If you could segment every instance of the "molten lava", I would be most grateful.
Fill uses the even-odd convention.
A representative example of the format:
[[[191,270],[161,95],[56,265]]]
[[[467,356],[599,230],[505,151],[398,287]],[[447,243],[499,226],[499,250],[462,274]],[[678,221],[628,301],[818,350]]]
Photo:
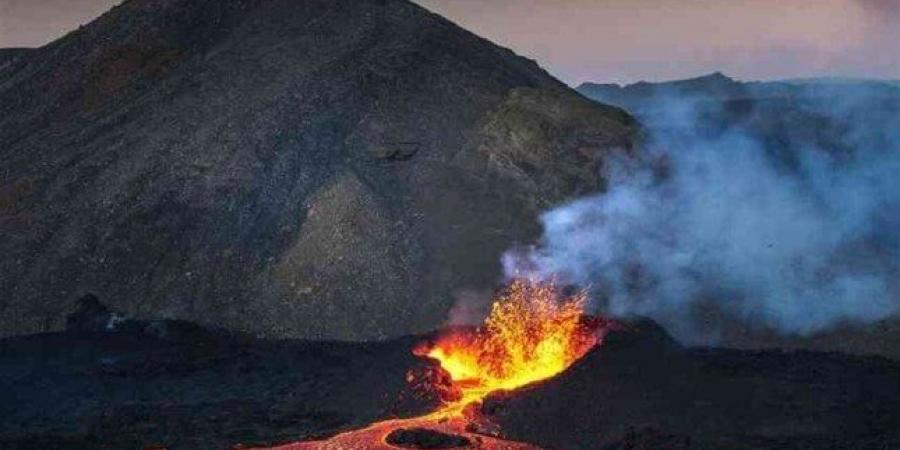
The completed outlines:
[[[460,415],[467,405],[480,401],[492,391],[510,390],[557,375],[566,369],[599,342],[598,324],[586,321],[584,314],[586,298],[584,292],[566,298],[554,283],[525,280],[516,280],[494,301],[490,314],[483,326],[473,330],[454,329],[441,336],[432,345],[416,350],[418,354],[436,359],[449,374],[461,393],[461,398],[448,404],[436,414],[447,417]]]
[[[301,442],[280,447],[279,450],[332,449],[397,449],[388,442],[388,437],[399,430],[420,429],[435,431],[479,443],[476,447],[488,450],[537,450],[536,446],[501,439],[497,430],[490,429],[490,421],[468,413],[467,405],[479,402],[492,392],[513,389],[555,376],[565,370],[598,343],[607,323],[600,319],[589,319],[583,314],[586,298],[583,293],[568,298],[552,283],[516,280],[495,300],[490,314],[481,327],[451,330],[413,350],[417,355],[437,360],[443,370],[407,374],[407,382],[437,394],[445,406],[433,414],[413,418],[389,420],[372,424],[368,427],[339,434],[322,441]]]

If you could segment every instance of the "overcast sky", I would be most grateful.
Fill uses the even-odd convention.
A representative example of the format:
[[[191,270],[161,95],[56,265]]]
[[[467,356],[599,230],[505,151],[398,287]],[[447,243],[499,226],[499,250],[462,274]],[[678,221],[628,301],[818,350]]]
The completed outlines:
[[[446,16],[470,30],[532,58],[570,85],[589,80],[616,82],[682,78],[719,70],[742,79],[766,79],[829,76],[900,78],[900,0],[416,0],[421,4]],[[118,1],[114,0],[0,0],[0,47],[42,45],[98,15]]]

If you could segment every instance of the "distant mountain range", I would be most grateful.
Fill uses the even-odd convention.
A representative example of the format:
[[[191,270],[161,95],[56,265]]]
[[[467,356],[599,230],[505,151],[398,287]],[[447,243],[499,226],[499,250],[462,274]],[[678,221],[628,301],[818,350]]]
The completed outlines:
[[[738,81],[720,72],[689,79],[657,83],[641,82],[627,85],[611,84],[584,83],[577,87],[578,91],[588,97],[598,101],[622,107],[634,112],[645,110],[652,107],[652,103],[666,98],[677,97],[682,99],[727,101],[745,99],[791,99],[815,97],[826,95],[843,95],[854,94],[862,89],[888,96],[900,95],[900,81],[839,78],[817,78],[776,81],[762,81],[746,82]]]

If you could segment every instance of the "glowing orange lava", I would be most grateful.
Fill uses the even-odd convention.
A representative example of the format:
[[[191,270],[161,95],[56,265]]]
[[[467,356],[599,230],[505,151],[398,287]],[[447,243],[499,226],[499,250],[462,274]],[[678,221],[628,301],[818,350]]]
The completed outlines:
[[[471,440],[477,448],[488,450],[537,450],[537,446],[503,439],[487,428],[489,422],[479,421],[480,431],[472,431],[470,425],[479,418],[466,413],[468,405],[481,401],[491,392],[518,388],[559,374],[583,356],[599,342],[604,322],[600,319],[589,319],[584,314],[586,298],[583,292],[567,298],[553,283],[516,280],[495,301],[489,316],[480,328],[457,328],[443,333],[435,341],[425,343],[413,351],[418,355],[434,358],[452,378],[452,389],[443,392],[445,377],[425,377],[426,383],[446,395],[444,407],[434,413],[415,418],[387,420],[364,428],[345,432],[320,441],[299,442],[276,448],[280,450],[297,450],[396,449],[385,440],[391,432],[401,428],[426,428],[465,437]],[[409,373],[408,382],[422,379]]]
[[[590,325],[584,320],[585,294],[579,293],[571,297],[565,297],[554,283],[525,280],[516,280],[496,299],[484,325],[475,330],[453,330],[441,336],[427,349],[419,352],[438,361],[450,375],[462,394],[460,399],[449,404],[436,414],[443,417],[460,415],[468,404],[480,401],[491,392],[515,389],[534,382],[550,378],[563,371],[580,358],[598,342],[596,324]]]

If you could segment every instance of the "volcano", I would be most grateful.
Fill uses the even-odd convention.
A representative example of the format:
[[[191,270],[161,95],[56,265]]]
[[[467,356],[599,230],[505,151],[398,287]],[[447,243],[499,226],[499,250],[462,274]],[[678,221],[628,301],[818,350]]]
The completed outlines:
[[[168,317],[272,337],[367,340],[427,332],[442,324],[458,292],[490,291],[500,274],[500,255],[513,244],[532,241],[540,232],[536,216],[548,206],[602,187],[597,168],[610,153],[628,151],[636,125],[625,111],[588,101],[530,61],[476,36],[406,0],[128,0],[91,23],[40,49],[0,52],[0,335],[60,330],[75,298],[94,292],[116,309],[138,318]]]
[[[546,280],[554,275],[537,270],[500,287],[502,257],[539,240],[541,212],[575,198],[616,189],[598,174],[618,161],[643,162],[636,144],[649,136],[625,110],[588,100],[528,60],[486,41],[406,0],[128,0],[91,23],[40,49],[0,49],[0,449],[280,449],[408,449],[441,448],[603,450],[900,449],[900,362],[882,357],[805,351],[724,349],[686,346],[653,320],[630,316],[599,317],[605,298]],[[735,82],[720,74],[679,85],[686,93],[711,88],[724,100],[746,95]],[[490,306],[483,322],[467,326],[453,319],[457,298],[474,297]],[[640,288],[641,264],[629,264],[627,289]],[[588,244],[585,234],[570,233],[577,247]]]
[[[496,297],[490,314],[481,327],[464,327],[441,331],[434,337],[414,348],[413,354],[439,363],[439,368],[431,367],[410,371],[406,381],[417,390],[433,393],[422,397],[441,399],[442,405],[435,412],[417,417],[379,422],[362,429],[339,434],[326,440],[292,444],[280,448],[286,450],[329,448],[381,448],[387,450],[398,447],[429,448],[449,448],[477,446],[490,449],[530,449],[534,446],[499,439],[499,431],[476,410],[487,397],[499,392],[507,392],[552,378],[563,372],[601,342],[608,324],[604,321],[585,317],[585,293],[567,299],[554,283],[522,279],[514,281]]]

